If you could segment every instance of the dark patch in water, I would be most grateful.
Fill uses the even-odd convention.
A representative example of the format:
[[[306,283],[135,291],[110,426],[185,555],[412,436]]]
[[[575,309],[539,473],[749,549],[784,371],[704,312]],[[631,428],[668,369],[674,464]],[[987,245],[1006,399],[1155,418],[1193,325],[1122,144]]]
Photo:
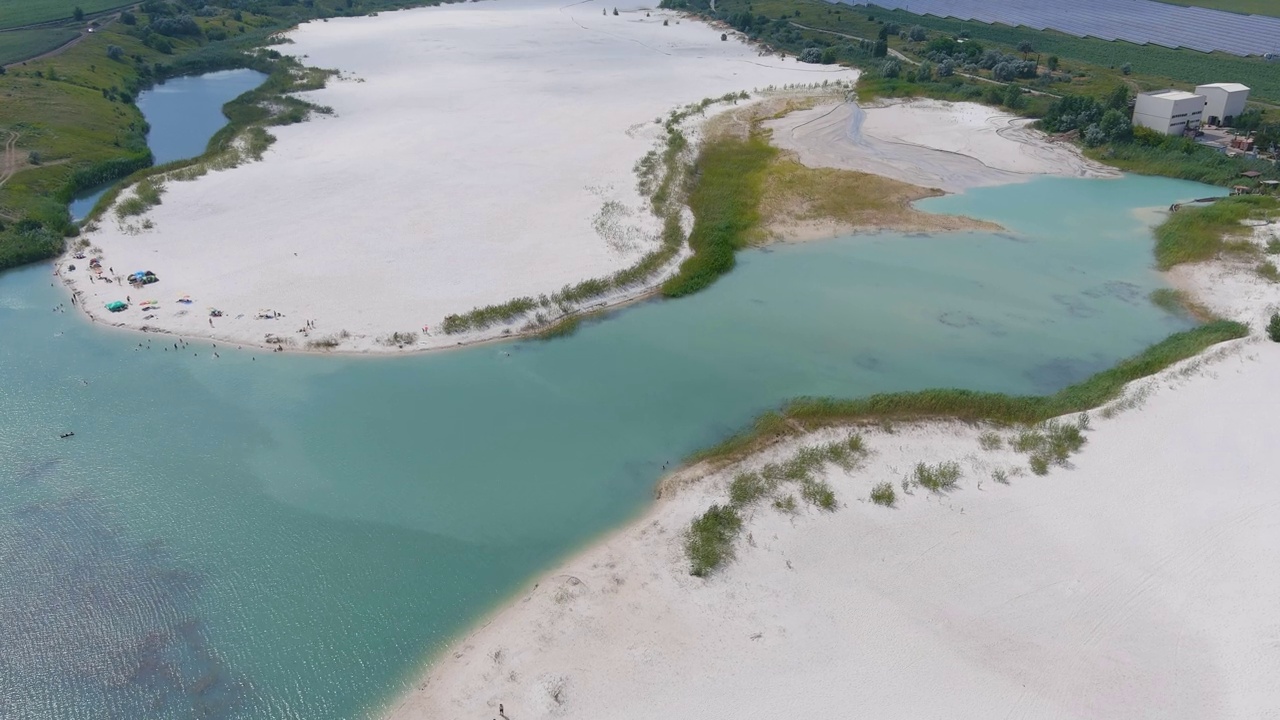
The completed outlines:
[[[54,471],[62,464],[61,458],[50,458],[29,463],[16,472],[16,480],[19,485],[24,485],[37,483],[51,476]]]
[[[853,359],[856,366],[869,371],[876,372],[880,371],[883,365],[883,361],[879,358],[871,355],[862,355]]]
[[[1087,289],[1081,294],[1096,299],[1107,297],[1112,297],[1129,304],[1135,304],[1145,299],[1145,295],[1140,287],[1133,283],[1122,281],[1111,281],[1102,285]]]
[[[1051,394],[1080,381],[1110,367],[1113,363],[1109,360],[1098,358],[1087,359],[1073,358],[1059,358],[1029,369],[1026,374],[1033,384],[1038,394]]]
[[[1081,318],[1088,318],[1096,316],[1099,311],[1076,297],[1058,294],[1052,296],[1055,301],[1065,307],[1070,315]]]
[[[943,324],[951,327],[962,328],[975,326],[979,324],[978,320],[972,316],[966,313],[952,311],[943,313],[938,317],[938,321]]]
[[[85,491],[69,497],[29,504],[0,514],[0,717],[16,720],[43,718],[196,718],[219,719],[244,716],[247,685],[232,674],[210,646],[196,601],[202,578],[172,558],[159,541],[141,542],[113,524],[97,497]]]
[[[1031,242],[1028,238],[1007,233],[993,233],[994,237],[1022,244],[1028,244]]]

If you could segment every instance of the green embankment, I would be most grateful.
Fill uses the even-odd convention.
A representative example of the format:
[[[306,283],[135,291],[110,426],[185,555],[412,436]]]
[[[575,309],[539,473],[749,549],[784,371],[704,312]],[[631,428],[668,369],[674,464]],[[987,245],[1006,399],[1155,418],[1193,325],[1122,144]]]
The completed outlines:
[[[677,274],[663,284],[662,293],[668,297],[679,297],[700,291],[734,268],[734,253],[748,244],[747,238],[760,221],[759,209],[765,172],[778,153],[763,134],[753,132],[747,139],[727,136],[707,140],[700,151],[695,166],[696,185],[689,198],[689,206],[696,220],[688,240],[693,255],[683,262]]]
[[[1186,207],[1170,215],[1155,231],[1156,238],[1155,255],[1158,269],[1166,270],[1178,264],[1211,260],[1226,251],[1254,255],[1261,253],[1257,247],[1246,240],[1232,242],[1229,238],[1247,234],[1248,230],[1240,221],[1266,213],[1274,213],[1280,210],[1280,203],[1273,197],[1247,195],[1225,198],[1204,207]]]
[[[988,422],[1006,425],[1033,425],[1060,416],[1091,410],[1119,397],[1126,383],[1151,375],[1180,361],[1194,356],[1212,345],[1248,335],[1248,327],[1234,321],[1218,320],[1171,336],[1141,353],[1060,392],[1046,396],[1020,396],[955,389],[944,389],[882,394],[851,400],[831,398],[801,398],[787,404],[779,410],[761,415],[750,428],[692,456],[690,462],[711,461],[720,463],[738,460],[781,440],[824,427],[889,421],[959,420],[969,422]]]

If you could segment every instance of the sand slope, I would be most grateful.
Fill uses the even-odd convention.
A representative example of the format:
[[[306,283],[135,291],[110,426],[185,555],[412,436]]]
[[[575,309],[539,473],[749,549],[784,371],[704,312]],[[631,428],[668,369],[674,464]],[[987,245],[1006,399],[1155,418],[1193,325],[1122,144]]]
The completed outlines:
[[[1083,177],[1113,177],[1120,173],[1084,158],[1076,147],[1068,143],[1051,143],[1043,134],[1026,128],[1029,121],[994,108],[972,103],[951,103],[933,100],[890,101],[864,110],[853,104],[824,104],[764,124],[773,131],[774,145],[796,152],[801,162],[812,167],[829,167],[873,173],[916,185],[957,192],[973,187],[1019,182],[1043,173]]]
[[[681,538],[692,517],[727,497],[728,471],[665,496],[647,516],[542,578],[538,585],[453,648],[388,715],[399,720],[491,716],[502,702],[509,718],[782,718],[820,716],[890,718],[1275,718],[1280,701],[1280,621],[1274,608],[1280,582],[1280,484],[1275,483],[1275,428],[1280,426],[1280,347],[1257,336],[1223,345],[1130,387],[1111,420],[1094,412],[1088,443],[1069,469],[996,483],[991,471],[1026,467],[1025,455],[980,449],[977,428],[946,423],[865,433],[872,455],[858,471],[827,473],[842,506],[833,514],[807,509],[793,517],[763,506],[750,513],[733,564],[706,581],[688,576]],[[1215,309],[1254,323],[1280,307],[1280,290],[1239,267],[1211,264],[1182,270],[1183,280]],[[890,510],[865,501],[874,482],[897,482],[919,462],[959,461],[965,471],[957,491],[937,496],[919,488]],[[752,464],[790,453],[785,447]],[[1259,243],[1280,227],[1258,231]]]

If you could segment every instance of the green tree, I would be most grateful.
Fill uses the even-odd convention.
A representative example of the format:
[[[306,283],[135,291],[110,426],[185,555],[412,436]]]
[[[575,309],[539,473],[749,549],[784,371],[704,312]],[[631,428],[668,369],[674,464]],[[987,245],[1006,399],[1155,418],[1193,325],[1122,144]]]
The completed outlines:
[[[1123,75],[1127,76],[1131,74],[1132,70],[1131,64],[1126,62],[1120,68]]]
[[[918,25],[914,25],[908,32],[908,36],[911,41],[920,42],[927,39],[927,31],[922,27]]]
[[[927,61],[923,61],[918,67],[916,71],[916,77],[919,82],[928,82],[933,80],[933,66]]]
[[[1267,329],[1268,336],[1272,341],[1280,343],[1280,312],[1271,316]]]
[[[109,59],[120,61],[124,56],[124,51],[122,47],[115,45],[109,45],[106,49],[106,54]]]
[[[882,75],[887,78],[898,78],[901,72],[901,63],[896,59],[890,59],[885,62],[882,67],[881,70]]]
[[[1005,90],[1002,104],[1009,109],[1019,109],[1025,105],[1025,99],[1021,87],[1015,84],[1009,84]]]
[[[1129,105],[1129,96],[1127,88],[1122,85],[1116,87],[1112,92],[1108,94],[1107,99],[1104,104],[1106,108],[1120,110],[1127,109]]]
[[[881,39],[876,41],[873,51],[873,57],[886,57],[888,49],[887,40]]]
[[[1047,68],[1051,71],[1057,71],[1060,63],[1058,56],[1054,55],[1050,55],[1047,60]]]
[[[1023,54],[1024,58],[1034,50],[1032,43],[1024,40],[1018,43],[1017,48],[1019,52]]]
[[[83,20],[85,14],[82,8],[77,6],[73,10],[73,16],[74,20],[78,22]]]

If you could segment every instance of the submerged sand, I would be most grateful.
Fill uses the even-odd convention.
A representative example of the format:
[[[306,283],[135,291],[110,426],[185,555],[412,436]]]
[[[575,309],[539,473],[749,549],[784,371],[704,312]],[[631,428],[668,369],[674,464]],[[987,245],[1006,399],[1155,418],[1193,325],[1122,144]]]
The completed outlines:
[[[1280,310],[1280,287],[1259,278],[1248,266],[1217,262],[1179,268],[1176,279],[1215,312],[1250,323],[1256,332],[1130,385],[1122,399],[1091,415],[1088,442],[1069,467],[1037,478],[1007,443],[991,451],[979,443],[980,428],[947,422],[862,431],[872,454],[851,473],[830,466],[825,474],[840,503],[835,513],[805,507],[791,515],[763,504],[748,511],[732,563],[706,580],[690,576],[682,544],[690,521],[712,504],[726,501],[730,477],[836,435],[819,433],[699,480],[696,470],[672,482],[648,515],[537,580],[538,584],[440,657],[418,685],[387,712],[395,720],[489,716],[502,704],[509,718],[689,717],[710,718],[835,716],[889,718],[1268,718],[1280,707],[1280,625],[1273,606],[1280,589],[1280,485],[1274,482],[1274,428],[1280,425],[1280,346],[1256,334],[1270,313]],[[897,484],[919,463],[959,462],[964,472],[954,492],[904,495]],[[896,508],[870,504],[870,487],[884,480],[899,490]],[[1259,245],[1280,234],[1276,224],[1254,232]]]

